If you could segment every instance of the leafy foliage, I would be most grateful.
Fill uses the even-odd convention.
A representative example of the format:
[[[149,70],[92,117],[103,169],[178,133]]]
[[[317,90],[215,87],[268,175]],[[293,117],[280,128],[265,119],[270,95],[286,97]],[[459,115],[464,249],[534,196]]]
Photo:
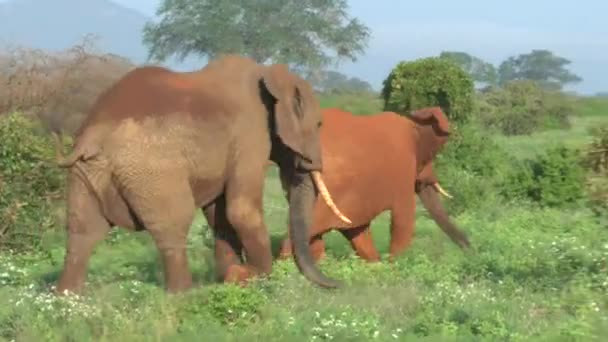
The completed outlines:
[[[477,111],[479,120],[485,127],[497,130],[506,135],[521,135],[530,134],[545,128],[557,128],[564,129],[570,127],[569,117],[573,114],[574,110],[572,103],[561,93],[544,90],[535,81],[514,81],[506,84],[501,88],[491,88],[478,96]]]
[[[368,93],[372,91],[372,86],[367,82],[356,77],[348,77],[348,76],[336,71],[329,70],[327,71],[317,72],[308,76],[306,79],[314,85],[315,87],[324,92],[337,93],[362,93],[366,92]]]
[[[463,125],[451,135],[449,140],[445,147],[436,159],[436,170],[441,181],[455,198],[445,204],[451,213],[456,215],[467,210],[478,210],[482,207],[495,205],[500,199],[497,190],[506,186],[505,181],[508,174],[512,172],[512,165],[516,162],[503,147],[494,142],[490,134],[472,122]]]
[[[587,190],[589,194],[590,204],[591,208],[599,215],[608,218],[608,124],[597,128],[592,133],[593,140],[590,144],[585,154],[584,161],[584,165],[588,171],[587,180]]]
[[[592,130],[593,141],[590,144],[586,153],[585,162],[585,166],[592,172],[600,174],[608,174],[608,126],[605,125]]]
[[[465,52],[455,51],[442,51],[438,58],[449,60],[458,65],[475,81],[489,85],[494,85],[498,82],[498,77],[496,69],[491,63],[486,62],[479,58],[471,55]]]
[[[36,128],[32,122],[19,113],[4,116],[0,120],[0,135],[2,139],[0,146],[0,249],[10,249],[14,251],[35,250],[39,247],[41,237],[45,230],[54,226],[51,198],[61,189],[62,181],[62,175],[56,166],[45,161],[51,159],[53,155],[52,144],[47,138],[33,134]]]
[[[399,113],[406,113],[414,109],[429,106],[440,106],[452,122],[462,123],[467,121],[473,108],[473,97],[474,91],[473,82],[466,72],[452,62],[435,57],[430,57],[416,60],[411,62],[400,62],[393,69],[383,83],[382,95],[384,100],[384,110],[393,111]]]
[[[538,82],[543,88],[553,90],[561,90],[564,85],[571,83],[577,83],[583,79],[565,68],[572,62],[570,60],[556,55],[552,52],[548,50],[533,50],[529,53],[510,57],[501,63],[498,69],[499,79],[499,84],[504,84],[510,81],[517,80],[532,80]]]
[[[161,61],[173,55],[182,60],[190,54],[213,58],[223,53],[236,53],[248,56],[260,63],[269,61],[317,67],[326,65],[339,58],[348,58],[354,61],[365,48],[370,35],[369,29],[356,18],[350,18],[347,13],[347,0],[318,1],[314,0],[260,0],[252,1],[230,0],[163,0],[156,13],[161,19],[159,23],[149,23],[144,27],[143,40],[149,49],[149,57]],[[328,55],[327,50],[335,51],[335,56]]]
[[[548,207],[559,207],[572,206],[584,198],[584,187],[585,173],[581,163],[579,151],[557,145],[535,159],[525,161],[519,170],[509,175],[508,187],[504,188],[503,192],[510,196],[524,198]]]
[[[107,87],[134,67],[130,61],[120,56],[99,53],[96,48],[93,35],[86,35],[81,42],[64,51],[52,52],[28,48],[15,48],[0,52],[0,90],[0,114],[18,111],[35,116],[42,120],[46,128],[52,131],[71,134],[76,130],[99,94]]]

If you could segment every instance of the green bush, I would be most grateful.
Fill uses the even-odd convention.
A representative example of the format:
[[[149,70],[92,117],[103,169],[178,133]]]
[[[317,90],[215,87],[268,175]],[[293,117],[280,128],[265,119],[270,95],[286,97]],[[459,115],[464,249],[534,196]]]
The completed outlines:
[[[482,129],[472,122],[463,126],[453,135],[443,151],[436,158],[436,168],[440,181],[456,199],[445,202],[452,214],[459,214],[469,209],[478,210],[482,207],[487,208],[498,208],[500,203],[525,200],[542,206],[553,207],[562,207],[573,204],[584,198],[584,180],[585,174],[578,151],[559,146],[548,149],[545,153],[533,159],[519,160],[491,138],[490,133]]]
[[[498,200],[498,189],[508,186],[505,181],[510,173],[514,172],[515,161],[502,146],[493,141],[492,137],[475,123],[471,122],[460,127],[458,131],[454,132],[446,146],[436,158],[436,169],[440,180],[455,198],[450,201],[446,201],[446,205],[452,214],[461,213],[468,209],[478,210],[480,206],[486,205],[491,206]]]
[[[63,178],[59,168],[52,163],[54,152],[52,141],[46,137],[34,134],[37,128],[35,124],[18,113],[0,117],[0,136],[2,140],[0,147],[0,251],[9,249],[19,251],[30,249],[35,250],[39,247],[40,239],[44,230],[55,225],[52,213],[52,198],[61,188]]]
[[[507,197],[513,197],[524,198],[548,207],[562,207],[574,204],[584,197],[584,188],[583,188],[585,173],[580,161],[579,152],[562,146],[557,146],[551,148],[535,159],[524,160],[523,167],[516,172],[509,175],[507,183],[513,186],[503,188],[502,193]]]
[[[322,108],[338,108],[350,112],[356,115],[368,115],[377,113],[382,111],[382,102],[376,94],[367,93],[351,94],[345,94],[339,95],[327,93],[317,94]]]
[[[593,211],[598,215],[608,218],[608,125],[598,128],[592,131],[593,140],[586,151],[584,161],[584,166],[587,172],[587,176],[586,189],[589,196],[590,206]]]
[[[432,106],[440,106],[454,123],[465,123],[473,109],[474,84],[468,74],[455,64],[447,60],[434,57],[430,57],[408,62],[400,62],[389,74],[383,83],[382,96],[384,100],[384,110],[400,113],[406,113],[417,108]]]
[[[570,127],[569,117],[575,111],[571,102],[564,94],[557,92],[552,92],[542,89],[535,81],[511,81],[501,88],[492,87],[486,90],[479,95],[476,106],[477,115],[483,125],[488,128],[494,129],[506,135],[527,135],[540,130],[551,128],[566,129]]]

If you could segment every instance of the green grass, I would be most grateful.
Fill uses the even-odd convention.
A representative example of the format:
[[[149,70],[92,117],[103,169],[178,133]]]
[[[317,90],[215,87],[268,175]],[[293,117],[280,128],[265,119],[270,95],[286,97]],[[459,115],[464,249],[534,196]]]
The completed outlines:
[[[604,97],[581,97],[576,100],[577,114],[583,116],[601,116],[608,117],[608,98]]]
[[[608,125],[608,100],[600,97],[582,97],[574,100],[576,114],[570,118],[571,124],[571,128],[567,130],[553,129],[536,132],[530,135],[514,136],[509,137],[498,135],[494,139],[505,146],[512,155],[522,158],[528,158],[538,154],[550,147],[559,144],[563,144],[568,147],[581,149],[588,145],[592,140],[591,130],[600,126]]]
[[[234,341],[246,339],[272,341],[326,339],[366,341],[372,339],[383,341],[400,340],[533,340],[554,341],[597,340],[608,332],[608,272],[608,235],[588,211],[532,210],[522,206],[511,206],[494,213],[466,213],[454,219],[470,233],[476,252],[469,255],[455,247],[422,212],[418,213],[416,238],[411,248],[394,263],[366,264],[354,257],[347,243],[336,233],[327,237],[329,257],[321,263],[323,272],[346,281],[347,287],[336,292],[315,288],[299,274],[292,261],[276,262],[271,277],[244,289],[214,283],[211,243],[204,219],[199,215],[193,224],[189,242],[190,262],[197,288],[183,295],[171,296],[164,293],[162,271],[155,248],[148,234],[116,230],[98,248],[92,257],[86,293],[82,298],[55,298],[48,292],[60,273],[64,253],[63,234],[49,232],[45,244],[50,254],[0,256],[0,339],[24,341],[94,340],[108,341],[170,340],[185,341],[205,340]],[[266,217],[276,248],[285,231],[286,204],[278,181],[271,170],[265,190]],[[384,214],[373,223],[374,239],[381,250],[386,253],[388,242],[388,218]]]
[[[556,144],[563,144],[571,148],[583,148],[589,144],[592,140],[592,136],[590,133],[590,129],[603,125],[608,125],[608,116],[590,115],[586,116],[576,116],[571,118],[572,126],[569,130],[562,130],[556,129],[543,131],[534,133],[528,136],[515,136],[509,137],[498,135],[494,139],[507,148],[509,152],[515,156],[523,158],[531,157],[539,153]]]
[[[602,341],[608,333],[608,231],[588,209],[540,209],[517,203],[508,205],[485,203],[484,209],[467,211],[453,219],[470,234],[474,252],[465,254],[448,239],[420,208],[417,212],[416,237],[411,247],[393,263],[366,264],[354,256],[347,242],[337,233],[327,234],[326,239],[329,256],[319,264],[325,274],[346,281],[346,288],[332,291],[317,288],[303,278],[291,260],[276,262],[270,279],[256,281],[247,289],[215,283],[212,243],[203,215],[196,216],[190,233],[188,251],[196,288],[181,295],[167,295],[163,290],[162,268],[154,245],[147,233],[131,233],[116,229],[97,248],[91,260],[86,291],[81,297],[58,298],[49,294],[62,268],[65,233],[54,231],[46,232],[41,252],[32,254],[0,254],[0,341],[309,341],[313,340],[366,341]],[[548,131],[529,137],[499,138],[516,156],[543,150],[554,141],[564,141],[580,147],[586,142],[586,128],[604,122],[599,115],[586,115],[577,118],[571,131]],[[275,169],[270,168],[265,189],[265,214],[275,252],[286,231],[287,207]],[[377,247],[385,254],[388,249],[388,215],[382,214],[373,222],[372,231]],[[378,111],[351,99],[324,99],[324,104],[344,108],[348,102],[354,112]]]

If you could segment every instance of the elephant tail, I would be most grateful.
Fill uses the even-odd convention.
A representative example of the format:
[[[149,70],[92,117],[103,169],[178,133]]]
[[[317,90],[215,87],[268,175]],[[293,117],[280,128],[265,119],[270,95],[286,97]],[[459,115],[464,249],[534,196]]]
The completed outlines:
[[[443,194],[447,192],[437,185],[431,186],[422,186],[418,194],[418,195],[421,200],[423,205],[436,223],[442,230],[444,233],[448,235],[453,242],[463,249],[470,249],[470,243],[466,234],[457,227],[450,219],[445,209],[441,203],[439,196],[439,193]]]
[[[59,167],[66,168],[73,166],[78,160],[86,160],[98,154],[99,150],[98,148],[92,148],[86,145],[80,144],[76,146],[76,147],[69,155],[65,156],[62,153],[63,146],[63,142],[62,135],[52,132],[55,141],[56,159],[57,164]]]

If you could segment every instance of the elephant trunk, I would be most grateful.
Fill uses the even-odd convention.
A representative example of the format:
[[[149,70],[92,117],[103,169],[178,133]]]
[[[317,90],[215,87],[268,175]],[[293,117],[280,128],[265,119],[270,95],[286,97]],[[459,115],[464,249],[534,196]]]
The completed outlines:
[[[421,200],[423,205],[436,223],[451,239],[455,243],[464,249],[468,249],[470,247],[470,243],[465,233],[458,229],[451,221],[447,213],[441,204],[438,192],[434,187],[425,185],[418,193],[418,195]]]
[[[293,244],[294,252],[293,254],[296,264],[304,276],[311,281],[323,287],[330,288],[336,288],[341,287],[341,283],[324,275],[317,267],[311,254],[309,242],[310,241],[309,232],[312,221],[314,205],[316,198],[316,193],[310,173],[295,171],[288,193],[289,199],[289,221],[290,233]]]

